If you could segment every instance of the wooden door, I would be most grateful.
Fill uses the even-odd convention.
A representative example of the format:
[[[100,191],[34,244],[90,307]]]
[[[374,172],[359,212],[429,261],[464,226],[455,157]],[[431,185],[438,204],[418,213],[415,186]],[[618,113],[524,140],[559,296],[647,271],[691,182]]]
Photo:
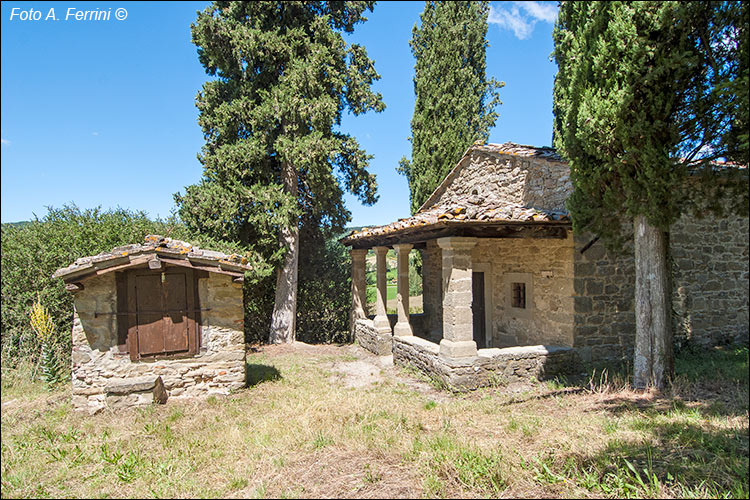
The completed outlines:
[[[486,348],[486,343],[485,305],[485,296],[484,292],[485,286],[484,279],[485,277],[483,272],[472,272],[472,305],[473,339],[476,343],[478,348]]]
[[[138,270],[131,272],[128,277],[128,302],[130,312],[129,316],[128,341],[131,359],[149,356],[197,352],[196,320],[196,294],[192,270],[168,268],[162,271]]]

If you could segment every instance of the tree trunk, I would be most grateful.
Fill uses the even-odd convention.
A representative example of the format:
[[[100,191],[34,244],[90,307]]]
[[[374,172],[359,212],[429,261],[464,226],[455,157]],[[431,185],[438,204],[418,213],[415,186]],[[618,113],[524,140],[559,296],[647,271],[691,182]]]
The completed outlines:
[[[282,228],[280,236],[281,243],[287,248],[282,267],[277,272],[277,277],[274,308],[272,318],[270,336],[270,342],[274,344],[294,342],[295,338],[298,273],[299,249],[299,232],[298,225],[294,223],[294,226]],[[282,165],[282,178],[284,189],[296,201],[298,194],[298,177],[296,169],[288,162],[284,161]]]
[[[662,390],[673,375],[674,366],[670,317],[670,294],[667,262],[668,234],[649,224],[644,216],[637,216],[634,221],[635,239],[635,270],[636,274],[635,291],[636,333],[634,361],[634,378],[633,383],[636,388],[642,389],[650,385]]]

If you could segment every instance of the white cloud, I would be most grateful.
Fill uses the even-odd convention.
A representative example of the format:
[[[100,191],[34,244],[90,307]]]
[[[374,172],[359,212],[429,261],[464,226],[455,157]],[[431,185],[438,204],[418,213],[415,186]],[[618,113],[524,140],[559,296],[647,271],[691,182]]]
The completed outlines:
[[[9,146],[11,143],[12,142],[8,140],[3,138],[0,138],[0,142],[2,145],[3,146]]]
[[[549,23],[553,23],[557,17],[558,9],[554,3],[531,1],[518,2],[518,1],[513,4],[515,4],[523,8],[530,16],[539,21],[544,21]]]
[[[507,29],[512,31],[517,38],[522,40],[530,37],[533,31],[535,24],[540,21],[544,22],[553,23],[557,16],[557,7],[555,2],[542,2],[531,1],[527,2],[500,2],[509,7],[505,8],[491,4],[487,22],[498,25],[502,29]]]

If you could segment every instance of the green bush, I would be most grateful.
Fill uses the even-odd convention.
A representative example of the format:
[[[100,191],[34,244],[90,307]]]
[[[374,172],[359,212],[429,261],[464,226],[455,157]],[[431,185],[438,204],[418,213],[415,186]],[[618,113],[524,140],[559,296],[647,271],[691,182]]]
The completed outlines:
[[[349,337],[349,314],[351,303],[351,259],[348,250],[338,241],[338,237],[327,237],[317,229],[313,229],[310,234],[301,233],[301,251],[300,256],[297,313],[297,339],[309,343],[342,343],[352,341]]]
[[[1,336],[3,365],[13,366],[24,359],[37,363],[41,350],[40,341],[34,334],[29,324],[29,311],[39,295],[40,300],[48,309],[55,325],[56,337],[53,342],[56,355],[62,367],[69,364],[73,310],[72,300],[61,279],[52,279],[51,275],[58,269],[69,265],[78,258],[110,250],[117,246],[141,241],[149,233],[170,233],[173,225],[160,221],[151,221],[144,212],[133,212],[123,209],[102,211],[100,207],[83,211],[74,205],[66,205],[59,209],[49,208],[46,216],[21,226],[3,224],[1,230],[1,261],[2,319]]]

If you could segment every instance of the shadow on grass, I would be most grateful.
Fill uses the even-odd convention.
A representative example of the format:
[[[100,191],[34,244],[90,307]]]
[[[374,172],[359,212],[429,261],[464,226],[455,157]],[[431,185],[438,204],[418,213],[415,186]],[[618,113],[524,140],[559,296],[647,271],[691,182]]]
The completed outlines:
[[[551,389],[557,389],[550,395],[555,395],[561,391],[598,393],[602,395],[600,408],[615,415],[635,410],[653,415],[680,408],[690,401],[692,409],[703,417],[727,416],[734,417],[747,415],[749,389],[748,384],[748,347],[728,347],[705,349],[693,349],[681,352],[675,359],[676,377],[664,392],[638,394],[630,385],[631,377],[631,365],[623,363],[590,367],[586,376],[557,377],[548,382]]]
[[[245,383],[246,387],[253,387],[267,381],[274,381],[282,379],[281,374],[277,368],[273,366],[260,364],[254,364],[246,363],[246,372]]]
[[[683,353],[677,357],[677,377],[664,393],[643,393],[629,389],[627,372],[610,371],[608,377],[591,377],[588,385],[563,379],[555,381],[554,388],[577,388],[600,395],[595,407],[615,417],[605,422],[605,433],[616,433],[623,428],[627,433],[611,436],[603,449],[589,455],[577,453],[547,455],[535,466],[537,482],[554,484],[569,481],[599,495],[631,497],[747,498],[750,491],[748,480],[750,438],[747,425],[748,393],[748,347],[734,347]],[[727,427],[727,417],[735,422]],[[635,438],[631,437],[632,430],[640,435]]]
[[[632,442],[613,438],[602,451],[591,456],[571,455],[560,457],[548,457],[546,461],[552,477],[564,477],[591,491],[630,497],[676,496],[681,497],[748,498],[748,430],[718,429],[698,423],[679,421],[669,421],[665,420],[642,422],[650,438]]]

